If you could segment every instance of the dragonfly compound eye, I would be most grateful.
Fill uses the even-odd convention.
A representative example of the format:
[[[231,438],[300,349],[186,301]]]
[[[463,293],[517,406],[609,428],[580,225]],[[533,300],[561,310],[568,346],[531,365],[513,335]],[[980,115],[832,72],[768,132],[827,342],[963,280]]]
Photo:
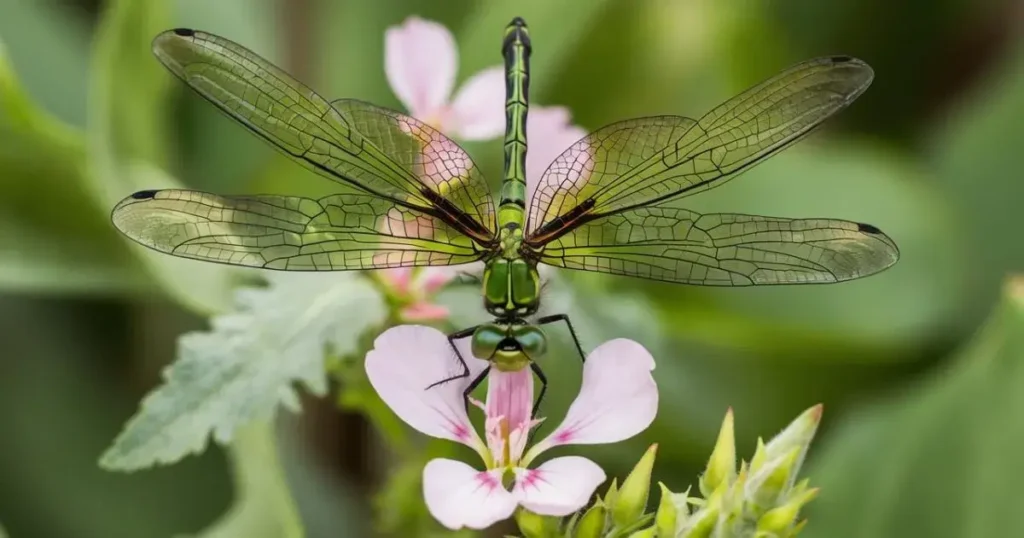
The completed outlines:
[[[503,341],[507,338],[505,329],[494,324],[484,324],[477,328],[472,337],[471,342],[471,350],[474,356],[480,359],[491,360],[495,355]]]
[[[545,334],[539,327],[531,325],[523,325],[513,328],[512,335],[522,351],[531,361],[535,361],[542,357],[547,351],[547,339]]]

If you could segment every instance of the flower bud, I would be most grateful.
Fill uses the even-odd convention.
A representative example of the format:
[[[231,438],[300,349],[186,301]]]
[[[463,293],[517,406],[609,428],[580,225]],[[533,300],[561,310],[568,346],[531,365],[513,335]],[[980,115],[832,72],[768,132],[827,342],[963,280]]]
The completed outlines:
[[[658,538],[674,538],[677,518],[677,511],[674,499],[674,495],[664,484],[659,482],[660,494],[659,506],[655,516],[655,527]]]
[[[607,510],[603,502],[598,499],[597,503],[588,510],[579,521],[575,528],[574,538],[601,538],[604,532]]]
[[[731,481],[736,475],[736,456],[733,411],[729,408],[723,421],[717,441],[704,473],[701,477],[699,483],[701,494],[706,497],[723,483]]]
[[[746,497],[758,514],[775,505],[793,480],[797,459],[800,455],[801,451],[799,447],[793,447],[789,452],[766,463],[755,475],[751,476],[745,487]]]
[[[757,530],[771,533],[780,534],[794,526],[800,510],[803,506],[815,498],[819,490],[815,488],[807,491],[800,495],[795,497],[781,506],[768,511],[758,521]]]
[[[624,527],[640,518],[644,513],[647,503],[650,486],[651,476],[658,445],[654,444],[648,449],[624,481],[616,495],[611,506],[612,520],[617,526]]]
[[[767,443],[765,451],[765,460],[769,462],[788,453],[795,447],[799,448],[797,457],[790,477],[794,480],[803,463],[806,453],[819,425],[823,410],[823,406],[819,404],[804,412],[787,426],[784,430]]]
[[[710,538],[715,529],[719,516],[719,507],[716,505],[708,505],[703,508],[692,515],[684,528],[683,532],[679,534],[680,538]]]
[[[617,477],[613,477],[612,483],[610,485],[603,500],[603,504],[606,506],[611,506],[614,502],[618,494],[618,490]]]
[[[521,508],[515,512],[515,520],[524,538],[546,538],[558,535],[559,519],[552,517],[539,515],[528,510]]]

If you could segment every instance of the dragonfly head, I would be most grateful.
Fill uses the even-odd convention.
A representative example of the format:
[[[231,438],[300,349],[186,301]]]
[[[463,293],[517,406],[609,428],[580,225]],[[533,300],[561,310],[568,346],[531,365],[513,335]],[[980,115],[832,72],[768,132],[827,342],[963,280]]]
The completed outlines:
[[[479,326],[471,338],[471,348],[474,356],[487,360],[500,370],[505,371],[517,371],[527,366],[532,362],[542,357],[547,352],[547,338],[543,331],[537,326],[525,324],[508,324],[490,323]]]

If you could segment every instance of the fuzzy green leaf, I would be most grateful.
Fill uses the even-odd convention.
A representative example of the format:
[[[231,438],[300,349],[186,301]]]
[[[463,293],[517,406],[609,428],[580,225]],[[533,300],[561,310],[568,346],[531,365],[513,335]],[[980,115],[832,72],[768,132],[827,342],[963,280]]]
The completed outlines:
[[[359,334],[384,318],[384,304],[368,279],[349,273],[320,275],[283,273],[270,275],[267,289],[241,289],[237,294],[237,311],[211,319],[211,331],[187,333],[179,339],[178,359],[164,372],[165,384],[143,399],[141,409],[101,459],[101,466],[113,470],[130,470],[174,462],[189,454],[203,451],[210,435],[221,444],[229,442],[238,427],[260,420],[270,419],[279,403],[295,411],[299,405],[292,383],[300,382],[315,395],[325,395],[327,387],[324,365],[324,352],[350,353]]]

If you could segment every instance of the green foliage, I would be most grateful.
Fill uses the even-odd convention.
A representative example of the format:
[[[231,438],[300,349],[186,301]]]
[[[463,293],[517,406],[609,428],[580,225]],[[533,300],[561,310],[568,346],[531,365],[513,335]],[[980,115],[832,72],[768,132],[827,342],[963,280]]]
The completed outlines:
[[[167,158],[167,131],[165,114],[170,78],[152,58],[149,45],[154,35],[169,25],[168,7],[163,1],[115,0],[110,2],[97,34],[93,63],[94,67],[90,96],[89,135],[90,182],[88,186],[94,198],[102,207],[111,208],[124,197],[138,190],[180,186],[161,167]],[[229,269],[215,264],[203,264],[161,255],[132,243],[129,247],[138,254],[148,270],[166,290],[184,304],[198,311],[209,314],[220,311],[228,304],[231,285]]]
[[[807,523],[798,519],[800,510],[817,496],[818,488],[809,488],[808,480],[796,482],[806,453],[818,427],[822,409],[820,405],[807,410],[766,444],[761,439],[750,462],[742,461],[737,469],[732,410],[726,414],[716,446],[698,483],[703,498],[690,496],[688,491],[676,494],[659,482],[660,497],[654,514],[647,512],[652,472],[658,445],[650,446],[619,487],[614,480],[603,497],[598,497],[593,506],[584,513],[561,522],[556,518],[544,517],[521,510],[515,516],[524,538],[782,538],[794,538]]]
[[[291,383],[300,382],[314,395],[326,395],[325,352],[340,354],[352,352],[358,336],[367,328],[383,321],[383,303],[369,281],[359,275],[347,273],[334,275],[275,274],[266,289],[242,289],[237,292],[235,312],[211,318],[211,331],[184,334],[179,340],[178,359],[164,372],[165,384],[143,399],[140,410],[101,459],[102,466],[114,470],[134,470],[157,464],[167,464],[204,449],[210,434],[219,443],[229,443],[236,429],[252,422],[271,420],[278,403],[297,411],[299,403]]]
[[[825,493],[811,515],[807,537],[849,538],[871,536],[927,536],[937,538],[993,538],[1011,535],[1024,524],[1017,493],[1024,467],[1019,456],[1024,439],[1024,326],[1024,281],[1014,276],[1005,287],[1002,302],[970,344],[947,365],[916,386],[908,387],[848,418],[823,449],[812,471]]]
[[[84,140],[79,132],[64,125],[39,109],[21,86],[0,40],[0,183],[4,195],[0,197],[0,285],[5,289],[22,292],[91,293],[111,293],[141,286],[142,280],[105,218],[96,209],[86,187],[86,169]]]
[[[1019,180],[1021,154],[1018,150],[1019,142],[1024,139],[1024,123],[1018,121],[1024,113],[1024,42],[1020,42],[984,76],[983,81],[946,116],[941,119],[927,149],[938,179],[948,199],[956,201],[958,221],[969,241],[965,257],[969,262],[971,300],[967,312],[980,320],[998,292],[999,284],[1007,272],[1021,269],[1024,265],[1024,249],[1020,248],[1019,231],[1024,225],[1020,204],[1024,197],[1024,183]]]
[[[545,52],[531,56],[531,70],[534,75],[531,85],[531,95],[544,99],[546,89],[556,81],[556,74],[569,59],[569,55],[580,47],[586,31],[611,2],[607,0],[597,0],[576,3],[554,2],[543,0],[521,0],[513,4],[499,8],[494,4],[482,3],[466,17],[462,32],[458,33],[458,41],[462,55],[463,73],[471,73],[489,66],[500,65],[501,61],[500,55],[495,54],[495,28],[502,28],[515,16],[520,16],[529,21],[531,37],[535,47]],[[555,104],[541,101],[543,105]]]
[[[281,468],[274,431],[267,422],[257,422],[240,428],[231,447],[234,473],[237,479],[234,505],[219,520],[201,533],[197,538],[231,538],[240,537],[263,538],[300,538],[305,535]]]

